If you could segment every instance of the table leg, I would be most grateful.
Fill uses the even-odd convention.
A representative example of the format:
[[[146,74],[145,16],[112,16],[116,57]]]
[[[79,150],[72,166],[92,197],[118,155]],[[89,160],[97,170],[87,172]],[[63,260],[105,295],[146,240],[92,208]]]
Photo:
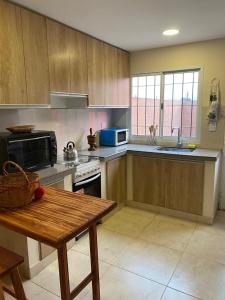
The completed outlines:
[[[17,268],[15,268],[10,271],[10,275],[14,289],[16,297],[16,299],[21,300],[26,300],[26,298],[22,283],[21,278],[19,272]]]
[[[66,244],[64,244],[59,248],[57,249],[58,253],[58,257],[59,273],[60,280],[61,298],[63,300],[69,300],[70,298],[70,293],[69,274],[68,266],[67,249]]]
[[[100,300],[100,292],[99,273],[98,254],[97,235],[96,223],[95,225],[90,226],[89,230],[90,248],[91,265],[92,277],[93,275],[92,284],[93,300]]]
[[[5,300],[3,289],[1,282],[0,283],[0,300]]]

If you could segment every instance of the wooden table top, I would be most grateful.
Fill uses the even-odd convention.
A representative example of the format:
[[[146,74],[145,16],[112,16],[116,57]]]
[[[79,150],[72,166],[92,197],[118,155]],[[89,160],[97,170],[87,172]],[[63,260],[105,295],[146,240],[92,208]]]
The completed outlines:
[[[117,204],[113,201],[107,200],[85,195],[65,191],[47,187],[45,187],[45,194],[41,200],[32,202],[32,203],[24,207],[16,209],[0,209],[0,225],[29,237],[57,248],[63,243],[68,241],[110,212]]]

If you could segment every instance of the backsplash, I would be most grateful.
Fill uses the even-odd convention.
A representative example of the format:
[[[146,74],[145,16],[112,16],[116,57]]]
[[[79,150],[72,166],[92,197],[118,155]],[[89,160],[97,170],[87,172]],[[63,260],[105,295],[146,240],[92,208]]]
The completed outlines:
[[[54,130],[56,133],[58,145],[58,153],[62,155],[62,150],[68,140],[75,140],[77,149],[87,149],[88,147],[86,136],[89,134],[89,128],[92,127],[94,131],[111,126],[111,116],[112,114],[110,109],[17,109],[13,110],[0,110],[0,131],[5,131],[5,128],[14,125],[31,124],[35,125],[35,129],[40,130]]]

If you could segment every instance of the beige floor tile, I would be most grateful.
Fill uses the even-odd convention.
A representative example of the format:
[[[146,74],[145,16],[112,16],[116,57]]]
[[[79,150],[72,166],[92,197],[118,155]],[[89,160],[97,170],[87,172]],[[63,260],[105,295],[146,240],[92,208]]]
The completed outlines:
[[[82,280],[89,274],[91,270],[90,265],[90,260],[88,256],[81,253],[70,250],[68,253],[70,280],[71,290]],[[58,263],[59,262],[55,261],[41,272],[37,276],[32,279],[32,281],[40,286],[57,295],[60,296],[60,289],[58,271]],[[103,262],[99,262],[100,274],[100,278],[109,268],[111,266]],[[88,291],[88,287],[82,291],[81,295],[85,295]]]
[[[122,211],[130,214],[135,215],[147,217],[151,219],[152,220],[153,215],[157,215],[156,214],[152,212],[139,209],[138,209],[131,207],[126,206],[122,208]]]
[[[215,219],[213,224],[212,225],[198,224],[197,226],[197,230],[205,232],[212,234],[221,235],[221,236],[225,236],[225,216],[223,216],[217,215]]]
[[[134,243],[129,247],[127,251],[123,252],[119,258],[117,264],[122,268],[144,277],[150,279],[154,280],[162,284],[167,284],[171,277],[182,254],[181,252],[171,249],[160,246],[154,244],[139,240]]]
[[[108,230],[107,230],[102,227],[101,226],[98,230],[98,247],[99,259],[109,263],[115,264],[121,252],[127,249],[131,243],[135,242],[134,241],[133,239],[127,236]],[[74,247],[71,249],[88,255],[90,254],[89,245],[89,238],[88,234],[84,236],[80,239],[80,240],[76,242]]]
[[[191,222],[185,221],[179,219],[158,215],[154,219],[143,231],[140,236],[141,239],[151,242],[177,250],[183,251],[186,247],[194,231],[196,224]]]
[[[111,267],[105,274],[101,282],[101,300],[157,300],[161,299],[161,297],[165,289],[165,286],[159,284],[143,278],[129,272],[120,269],[115,267]],[[84,297],[84,300],[92,300],[92,294],[90,293]]]
[[[162,298],[160,299],[163,300],[195,300],[200,298],[196,298],[191,296],[178,291],[170,288],[166,288],[166,290]]]
[[[206,259],[202,259],[192,255],[185,253],[178,265],[168,286],[193,296],[198,297],[204,300],[221,300],[225,299],[225,266],[216,262],[211,261]]]
[[[35,284],[30,281],[26,281],[28,282],[23,283],[26,295],[27,298],[31,300],[59,300],[60,298],[53,294],[47,291],[39,286]],[[5,294],[5,300],[14,300],[16,299],[12,297],[7,294]]]
[[[139,214],[138,209],[136,213],[131,212],[126,209],[123,208],[118,212],[107,220],[107,221],[103,223],[103,227],[112,231],[114,231],[134,238],[138,237],[145,227],[151,222],[155,215],[156,214],[150,213],[149,212],[147,217],[142,214],[142,210]]]
[[[196,230],[193,235],[185,251],[186,252],[190,254],[204,258],[211,259],[217,261],[217,262],[225,264],[225,236],[216,235]]]

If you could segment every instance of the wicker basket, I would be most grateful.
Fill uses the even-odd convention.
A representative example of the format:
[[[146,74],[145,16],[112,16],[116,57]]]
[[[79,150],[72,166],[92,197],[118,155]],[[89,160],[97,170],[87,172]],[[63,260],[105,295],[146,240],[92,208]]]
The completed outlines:
[[[9,208],[14,208],[21,207],[25,205],[30,203],[33,199],[35,190],[40,186],[39,176],[35,173],[25,173],[23,169],[19,165],[14,162],[10,161],[6,161],[3,165],[3,175],[0,176],[0,207]],[[14,165],[20,172],[13,173],[9,173],[5,170],[8,164]]]

